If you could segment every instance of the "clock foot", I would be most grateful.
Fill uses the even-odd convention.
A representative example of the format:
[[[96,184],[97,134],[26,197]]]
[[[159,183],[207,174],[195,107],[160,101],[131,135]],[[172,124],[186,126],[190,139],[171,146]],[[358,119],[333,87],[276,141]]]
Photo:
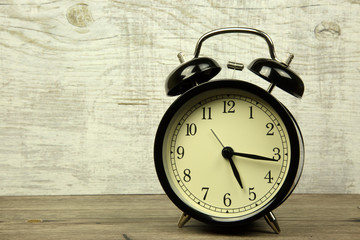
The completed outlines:
[[[189,221],[191,217],[187,214],[186,213],[182,213],[182,214],[178,222],[178,227],[181,228]]]
[[[275,233],[279,234],[281,230],[280,229],[278,222],[275,216],[272,212],[270,212],[264,216],[265,219],[267,223],[268,223]]]

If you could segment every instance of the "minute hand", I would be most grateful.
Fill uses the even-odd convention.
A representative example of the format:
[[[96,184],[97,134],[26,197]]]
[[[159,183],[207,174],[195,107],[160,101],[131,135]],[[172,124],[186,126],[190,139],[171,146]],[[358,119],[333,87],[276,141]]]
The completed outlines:
[[[237,152],[233,152],[233,155],[249,158],[257,160],[273,161],[277,162],[279,160],[274,160],[276,159],[266,157],[253,154],[241,153]]]

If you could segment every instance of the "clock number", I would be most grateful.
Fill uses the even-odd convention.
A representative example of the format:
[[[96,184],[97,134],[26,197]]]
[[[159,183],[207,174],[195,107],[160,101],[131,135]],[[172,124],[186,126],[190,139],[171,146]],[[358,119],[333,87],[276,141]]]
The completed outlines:
[[[185,169],[184,171],[184,175],[183,179],[185,182],[189,182],[191,179],[190,173],[191,173],[190,169]]]
[[[228,100],[230,101],[223,101],[224,105],[224,109],[223,113],[235,113],[235,108],[234,110],[235,104],[236,103],[232,100]]]
[[[178,154],[177,158],[180,159],[182,159],[184,156],[184,147],[180,146],[177,148],[177,154]]]
[[[230,198],[228,197],[230,197],[230,193],[226,193],[223,198],[223,202],[226,207],[229,207],[230,206],[232,202]]]
[[[194,136],[196,134],[197,130],[197,126],[193,123],[189,124],[186,124],[187,130],[186,136]]]
[[[281,159],[280,150],[278,147],[277,147],[273,148],[273,150],[274,154],[273,159],[277,161]]]
[[[265,179],[269,180],[268,181],[268,183],[272,183],[273,179],[271,172],[271,169],[266,175],[264,178]]]
[[[206,199],[209,189],[209,187],[204,187],[200,190],[204,191],[205,189],[205,194],[203,198],[203,200],[207,200]]]
[[[208,107],[207,110],[204,106],[202,109],[203,111],[203,115],[202,120],[212,120],[211,115],[211,107]]]
[[[269,130],[266,135],[271,136],[275,135],[274,134],[273,130],[274,126],[274,124],[272,123],[267,123],[266,126],[267,130],[268,128]]]
[[[250,201],[254,201],[256,198],[256,193],[252,190],[256,189],[253,187],[251,188],[249,188],[249,199]]]
[[[249,110],[250,114],[249,119],[254,119],[253,114],[253,107],[251,106],[250,105]]]

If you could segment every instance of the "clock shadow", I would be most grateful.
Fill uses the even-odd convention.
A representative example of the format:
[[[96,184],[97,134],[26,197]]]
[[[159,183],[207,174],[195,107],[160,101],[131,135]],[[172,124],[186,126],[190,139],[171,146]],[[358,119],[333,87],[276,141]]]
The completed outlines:
[[[197,228],[197,231],[204,233],[208,233],[225,236],[256,236],[266,234],[273,234],[277,235],[277,234],[273,232],[271,228],[269,227],[264,219],[260,219],[245,225],[233,226],[223,226],[206,224],[199,222],[197,223],[196,224],[194,220],[185,227],[190,227],[192,224],[192,227]]]

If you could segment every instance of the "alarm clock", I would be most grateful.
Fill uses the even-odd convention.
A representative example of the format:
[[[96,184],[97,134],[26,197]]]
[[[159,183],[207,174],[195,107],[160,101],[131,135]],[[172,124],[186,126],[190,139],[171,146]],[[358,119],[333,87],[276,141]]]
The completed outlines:
[[[206,223],[227,226],[235,226],[249,223],[263,217],[276,233],[281,232],[278,222],[272,211],[285,201],[293,191],[300,178],[304,161],[304,146],[301,131],[295,119],[287,108],[271,94],[275,86],[298,98],[302,97],[304,90],[304,83],[297,74],[288,67],[294,55],[292,55],[284,62],[279,61],[276,56],[273,42],[267,34],[257,29],[236,27],[216,29],[202,35],[196,45],[193,59],[186,62],[180,57],[181,65],[172,71],[166,80],[165,89],[168,96],[179,96],[171,105],[165,113],[157,130],[154,145],[154,162],[158,178],[169,199],[183,212],[177,226],[182,227],[191,217]],[[267,43],[271,58],[256,59],[247,66],[249,70],[270,83],[267,90],[243,80],[227,79],[213,79],[222,67],[212,58],[199,56],[202,44],[207,38],[226,33],[237,33],[250,34],[262,37]],[[228,67],[233,69],[242,70],[243,64],[229,62]]]

